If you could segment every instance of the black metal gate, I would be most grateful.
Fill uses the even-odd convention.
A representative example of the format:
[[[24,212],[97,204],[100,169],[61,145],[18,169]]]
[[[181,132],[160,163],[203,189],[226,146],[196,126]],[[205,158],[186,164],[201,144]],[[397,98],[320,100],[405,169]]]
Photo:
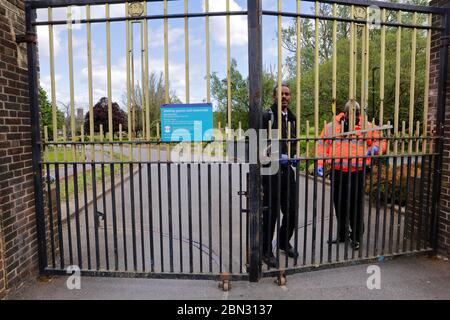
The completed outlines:
[[[231,12],[229,0],[224,11],[209,11],[208,1],[201,12],[190,12],[188,2],[184,1],[184,13],[169,13],[167,1],[163,1],[163,14],[148,13],[148,4],[159,1],[134,2],[114,1],[26,1],[27,36],[37,223],[41,274],[65,274],[68,266],[77,266],[83,275],[212,279],[224,277],[257,281],[263,276],[273,276],[410,254],[432,252],[436,248],[438,207],[440,195],[445,106],[448,60],[449,11],[444,9],[361,0],[320,1],[315,3],[315,13],[301,11],[299,0],[294,11],[283,10],[282,1],[277,1],[278,11],[263,10],[262,0],[248,1],[246,9]],[[154,116],[149,95],[149,21],[164,22],[164,103],[173,103],[169,87],[169,19],[184,19],[186,104],[190,102],[189,75],[189,20],[205,19],[206,102],[211,102],[211,86],[209,18],[226,18],[227,78],[224,82],[227,94],[225,132],[219,127],[212,142],[167,143],[161,140],[159,122]],[[316,25],[314,64],[310,70],[314,84],[314,113],[306,116],[302,104],[302,92],[301,46],[295,48],[296,73],[290,89],[296,90],[295,115],[282,135],[281,115],[283,19],[294,19],[296,43],[301,41],[301,20],[312,20]],[[424,80],[423,123],[416,124],[414,112],[415,67],[411,72],[409,108],[400,105],[401,43],[403,29],[412,30],[412,49],[416,50],[417,30],[426,32],[425,69],[429,73],[432,32],[441,38],[438,92],[435,111],[428,113],[429,83]],[[230,31],[231,17],[244,17],[248,26],[248,131],[233,133],[233,92],[231,78]],[[111,23],[123,23],[126,30],[127,128],[114,128],[111,86]],[[58,133],[53,27],[67,24],[70,91],[70,133]],[[103,126],[95,127],[93,118],[92,55],[91,27],[94,23],[106,26],[107,82],[107,99],[103,101],[108,118],[104,136]],[[82,25],[86,32],[86,49],[90,115],[81,127],[76,125],[72,25]],[[337,87],[338,45],[345,41],[336,39],[337,24],[347,25],[349,37],[348,59],[349,102],[361,101],[361,115],[351,114],[349,127],[335,133],[335,119],[342,108]],[[277,17],[278,76],[273,94],[277,117],[267,118],[263,109],[264,81],[263,18]],[[48,138],[48,128],[40,125],[37,45],[35,38],[37,26],[48,26],[53,136]],[[378,24],[381,48],[380,65],[379,119],[374,121],[368,118],[370,25]],[[323,21],[329,22],[333,35],[329,63],[332,67],[332,84],[319,88],[319,74],[324,62],[319,56],[319,27]],[[397,45],[395,57],[395,89],[391,101],[384,96],[385,48],[391,29],[395,30]],[[136,103],[133,29],[136,22],[141,28],[141,101]],[[275,221],[274,236],[270,238],[270,251],[275,257],[275,266],[267,261],[267,250],[263,251],[263,237],[272,228],[266,221]],[[331,90],[331,112],[320,110],[320,90]],[[383,119],[383,107],[394,106],[393,125]],[[52,19],[55,8],[66,8],[70,16],[66,19]],[[110,16],[111,5],[123,5],[123,15]],[[294,231],[282,242],[278,241],[283,228],[290,228]],[[96,5],[104,11],[105,17],[90,17]],[[326,113],[331,121],[329,126],[319,124],[319,116]],[[402,23],[402,13],[411,14],[412,23]],[[331,242],[344,227],[342,243]],[[47,13],[46,19],[36,20],[37,9]],[[361,61],[357,64],[358,36],[361,42]],[[322,5],[328,6],[332,15],[324,15]],[[358,96],[356,80],[360,75],[361,89]],[[373,22],[371,9],[380,14]],[[343,209],[335,210],[343,201],[348,205]],[[411,53],[411,66],[416,65],[415,55]],[[421,16],[428,21],[427,25],[418,23]],[[310,119],[314,124],[314,135],[309,128]],[[73,8],[83,13],[74,18]],[[375,144],[380,150],[367,153]],[[432,24],[433,19],[440,19],[440,25]],[[337,15],[339,7],[347,15]],[[275,171],[268,173],[267,167],[276,167]]]

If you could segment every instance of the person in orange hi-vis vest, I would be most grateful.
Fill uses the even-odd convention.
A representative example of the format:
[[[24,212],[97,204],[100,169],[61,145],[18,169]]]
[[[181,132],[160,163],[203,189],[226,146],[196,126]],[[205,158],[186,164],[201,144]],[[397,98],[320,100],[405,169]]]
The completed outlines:
[[[337,239],[328,239],[332,243],[345,242],[350,237],[353,249],[358,250],[361,237],[364,231],[363,219],[364,183],[363,168],[370,169],[372,155],[384,154],[386,149],[386,141],[380,138],[380,132],[371,122],[362,123],[360,104],[353,100],[346,102],[343,112],[336,116],[333,123],[328,123],[322,131],[317,147],[318,164],[316,171],[317,175],[323,177],[325,165],[334,166],[334,171],[331,176],[333,191],[333,200],[337,222]],[[332,139],[334,139],[334,158],[333,155],[333,144]],[[365,127],[366,133],[360,132]],[[349,131],[348,135],[341,134]],[[351,121],[354,122],[352,128]]]

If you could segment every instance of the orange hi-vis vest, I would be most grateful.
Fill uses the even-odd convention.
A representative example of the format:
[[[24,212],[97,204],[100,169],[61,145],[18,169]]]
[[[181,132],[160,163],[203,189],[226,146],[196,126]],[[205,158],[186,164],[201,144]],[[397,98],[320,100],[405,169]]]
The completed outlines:
[[[349,161],[350,163],[351,171],[363,170],[363,161],[366,160],[366,165],[370,165],[371,161],[370,157],[362,158],[367,155],[369,148],[376,146],[381,154],[384,154],[386,150],[386,139],[380,139],[380,130],[372,130],[365,133],[354,133],[350,135],[342,135],[335,137],[334,148],[334,169],[349,172]],[[318,159],[318,166],[323,166],[324,162],[331,165],[333,157],[333,143],[331,139],[326,139],[342,133],[342,121],[344,121],[345,113],[340,113],[335,117],[334,124],[334,133],[333,130],[333,123],[328,123],[322,131],[320,137],[323,140],[319,140],[317,144],[317,156],[324,159]],[[366,122],[365,129],[376,128],[372,123]],[[361,125],[355,125],[354,131],[361,131]],[[366,151],[364,154],[364,144],[366,144]]]

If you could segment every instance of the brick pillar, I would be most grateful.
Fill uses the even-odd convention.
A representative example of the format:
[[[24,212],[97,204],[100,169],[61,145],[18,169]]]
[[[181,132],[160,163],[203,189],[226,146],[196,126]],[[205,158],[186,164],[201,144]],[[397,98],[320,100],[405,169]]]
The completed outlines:
[[[26,44],[17,45],[15,41],[16,35],[25,34],[24,0],[0,0],[0,143],[0,298],[8,290],[14,289],[31,275],[37,275],[38,260],[35,218],[31,144],[30,112],[28,100],[28,82],[26,62]]]
[[[438,253],[443,255],[450,256],[450,67],[447,71],[448,77],[446,87],[447,89],[445,119],[445,130],[443,162],[441,195],[440,208],[438,216]],[[432,35],[430,73],[430,95],[429,99],[430,107],[430,120],[435,118],[437,107],[438,81],[439,77],[439,52],[441,44],[441,36],[440,32],[434,32]],[[448,0],[432,0],[430,5],[435,6],[450,8],[450,4]],[[441,21],[436,16],[433,20],[433,25],[437,26],[441,26]],[[450,59],[448,55],[445,59]]]
[[[6,287],[5,272],[4,263],[3,238],[2,229],[0,225],[0,298],[1,300],[4,296],[6,292]]]

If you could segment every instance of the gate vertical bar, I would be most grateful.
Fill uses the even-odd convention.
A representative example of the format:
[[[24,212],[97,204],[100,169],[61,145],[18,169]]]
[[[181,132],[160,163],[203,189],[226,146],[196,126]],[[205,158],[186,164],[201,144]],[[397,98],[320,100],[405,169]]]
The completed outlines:
[[[435,161],[433,180],[434,190],[433,188],[432,214],[433,218],[432,229],[432,247],[437,250],[437,230],[439,203],[440,199],[442,164],[443,160],[444,134],[444,130],[446,95],[447,78],[449,65],[448,62],[448,57],[449,51],[448,51],[450,31],[450,9],[448,9],[446,13],[442,18],[442,25],[444,28],[441,33],[441,44],[439,54],[439,75],[437,105],[437,110],[436,133],[438,140],[436,151],[438,155],[436,156]]]
[[[41,152],[40,119],[39,114],[38,91],[37,58],[37,46],[36,42],[27,42],[27,58],[28,70],[29,92],[29,97],[31,121],[32,160],[32,164],[34,176],[35,206],[37,229],[39,266],[39,273],[43,275],[47,266],[47,254],[45,230],[44,202],[43,185],[42,172],[40,164],[41,158]],[[32,25],[36,18],[36,10],[31,8],[29,2],[25,2],[26,29],[26,33],[31,35],[36,33],[36,28]]]
[[[262,5],[261,0],[247,1],[248,9],[248,34],[249,78],[249,127],[257,131],[258,138],[262,120],[261,108],[262,104],[262,96],[261,92],[262,88]],[[250,164],[249,172],[251,179],[249,179],[249,211],[250,217],[249,221],[250,235],[250,255],[249,278],[250,282],[256,282],[261,278],[260,247],[260,230],[261,198],[261,184],[259,151],[258,149],[256,164]]]

